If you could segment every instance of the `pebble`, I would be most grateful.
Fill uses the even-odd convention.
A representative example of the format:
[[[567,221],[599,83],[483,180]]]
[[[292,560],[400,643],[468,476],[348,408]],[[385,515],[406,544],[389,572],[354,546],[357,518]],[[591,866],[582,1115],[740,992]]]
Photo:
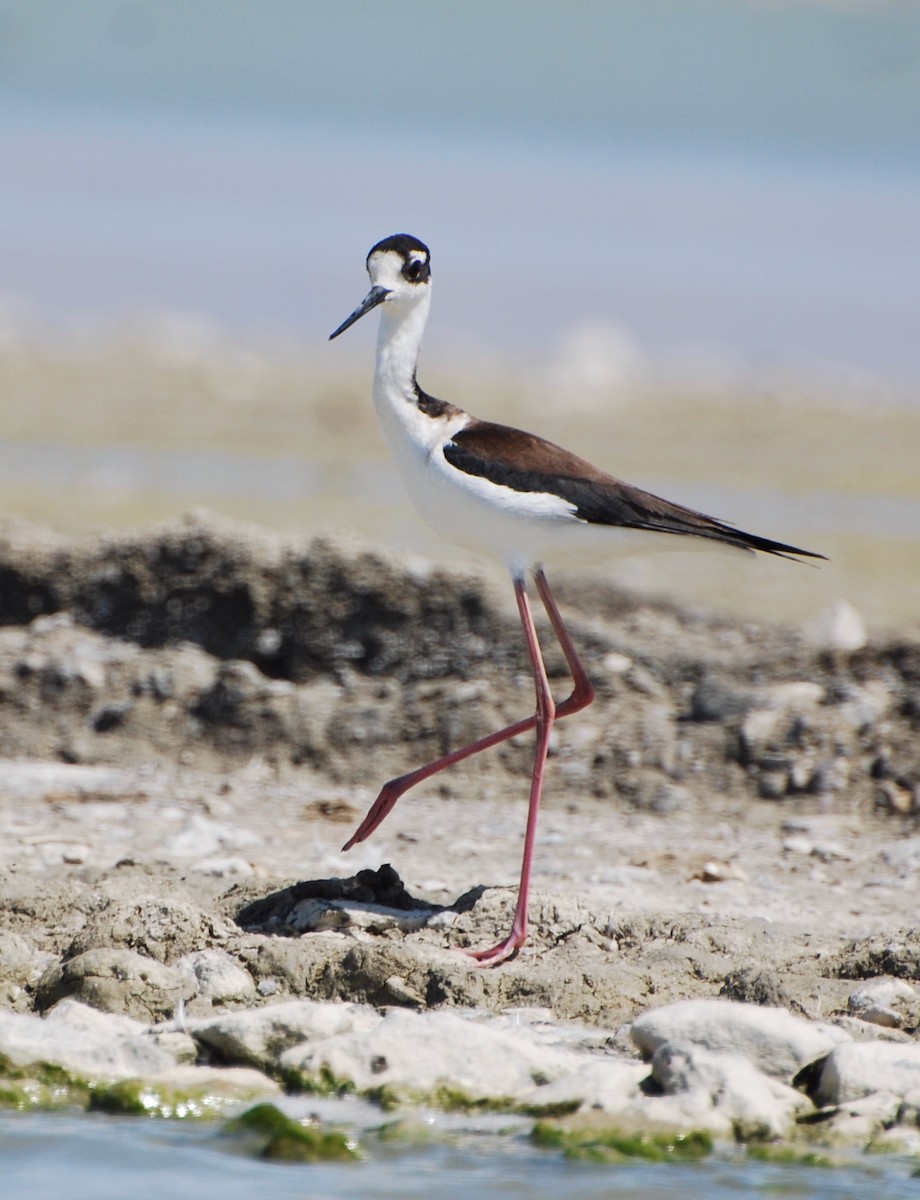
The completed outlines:
[[[841,599],[819,613],[805,628],[806,637],[812,644],[831,651],[852,652],[861,649],[867,644],[867,633],[864,619],[857,609],[847,601]]]
[[[743,716],[756,706],[757,701],[755,693],[749,689],[740,689],[722,680],[706,678],[700,681],[693,690],[690,700],[690,714],[693,720],[701,722],[721,722]]]
[[[889,1028],[901,1028],[906,1024],[915,1024],[920,997],[914,988],[901,979],[880,977],[867,982],[850,994],[848,1001],[848,1008],[851,1015],[865,1021]]]
[[[226,952],[215,949],[206,949],[189,953],[178,960],[175,967],[185,971],[194,979],[198,995],[218,1004],[251,999],[255,994],[255,985],[251,976]]]
[[[55,956],[45,951],[41,951],[27,938],[15,932],[0,930],[0,961],[3,965],[3,975],[0,981],[0,1005],[15,1007],[20,998],[32,1005],[25,990],[35,986],[46,969],[57,960]]]

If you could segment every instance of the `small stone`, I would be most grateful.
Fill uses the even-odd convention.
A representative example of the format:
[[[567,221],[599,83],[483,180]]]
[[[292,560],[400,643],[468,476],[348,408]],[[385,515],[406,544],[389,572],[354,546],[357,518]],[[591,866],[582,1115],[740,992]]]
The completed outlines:
[[[424,998],[408,987],[405,980],[399,976],[392,975],[384,982],[384,990],[386,995],[393,1003],[414,1008],[424,1007]]]
[[[863,648],[867,643],[867,633],[865,623],[861,615],[853,605],[844,600],[839,600],[819,613],[805,628],[805,635],[812,644],[828,650],[842,652],[852,652]]]
[[[803,835],[793,835],[784,839],[783,844],[783,850],[786,852],[804,856],[808,856],[812,854],[814,847],[813,842],[807,837]]]
[[[602,661],[603,670],[607,673],[621,675],[628,671],[633,665],[633,660],[625,655],[615,652],[609,652]]]
[[[215,949],[207,949],[192,952],[180,958],[176,964],[177,968],[186,971],[194,978],[199,995],[217,1004],[249,999],[255,994],[255,986],[251,977],[228,953]]]
[[[690,701],[691,715],[692,719],[701,722],[720,722],[745,715],[755,705],[755,695],[751,690],[738,688],[724,681],[715,679],[703,679],[694,688]]]
[[[901,979],[879,977],[867,982],[850,994],[848,1001],[848,1009],[851,1015],[865,1021],[889,1028],[901,1028],[906,1024],[913,1024],[916,1020],[918,1005],[920,997],[914,988]]]
[[[731,880],[746,881],[747,876],[743,869],[735,864],[713,860],[709,860],[704,865],[701,870],[695,877],[703,882],[710,883],[722,882]]]
[[[788,773],[784,771],[763,771],[758,778],[758,796],[764,799],[777,800],[782,799],[788,794],[790,781]]]
[[[124,725],[130,716],[134,708],[133,702],[129,701],[109,703],[97,711],[91,718],[92,729],[97,733],[107,733]]]

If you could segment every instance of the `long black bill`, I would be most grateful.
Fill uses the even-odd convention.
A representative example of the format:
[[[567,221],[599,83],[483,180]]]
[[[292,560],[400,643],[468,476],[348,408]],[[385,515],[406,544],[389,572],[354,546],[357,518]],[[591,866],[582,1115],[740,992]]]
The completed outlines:
[[[329,337],[330,341],[342,333],[385,299],[389,294],[389,290],[379,285],[373,287],[363,301]]]

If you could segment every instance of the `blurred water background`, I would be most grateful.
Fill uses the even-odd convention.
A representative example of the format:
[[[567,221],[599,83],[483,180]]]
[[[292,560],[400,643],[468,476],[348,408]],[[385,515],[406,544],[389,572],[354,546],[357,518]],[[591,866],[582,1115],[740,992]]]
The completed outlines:
[[[821,571],[718,561],[711,571],[645,562],[617,569],[623,581],[754,614],[806,621],[831,602],[846,598],[876,627],[913,621],[920,582],[920,137],[920,6],[905,3],[725,0],[470,1],[462,5],[270,0],[0,0],[0,504],[5,513],[76,533],[166,518],[195,505],[296,533],[349,528],[388,544],[462,563],[418,523],[389,469],[368,399],[374,333],[370,322],[330,348],[324,339],[365,293],[364,254],[379,237],[405,229],[431,244],[437,292],[420,374],[429,391],[561,441],[629,480],[762,533],[825,551],[833,561]]]

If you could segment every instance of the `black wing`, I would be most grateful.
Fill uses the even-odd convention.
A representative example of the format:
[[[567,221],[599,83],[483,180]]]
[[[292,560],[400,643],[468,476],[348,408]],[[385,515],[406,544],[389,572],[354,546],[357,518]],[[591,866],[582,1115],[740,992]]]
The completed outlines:
[[[443,453],[448,462],[458,470],[522,492],[536,492],[554,494],[572,505],[574,517],[591,524],[616,526],[709,539],[740,548],[782,556],[824,559],[823,555],[738,530],[728,523],[666,500],[621,481],[566,450],[531,434],[490,422],[473,421],[446,443]]]

